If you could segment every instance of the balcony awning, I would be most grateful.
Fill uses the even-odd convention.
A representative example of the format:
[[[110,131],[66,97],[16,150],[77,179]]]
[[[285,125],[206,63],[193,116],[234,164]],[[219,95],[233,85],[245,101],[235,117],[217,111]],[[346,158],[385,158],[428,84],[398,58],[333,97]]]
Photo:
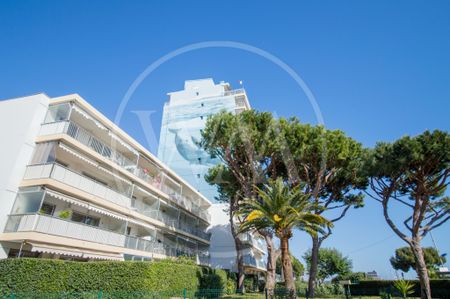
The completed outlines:
[[[76,105],[73,105],[73,111],[77,112],[79,114],[85,118],[92,121],[97,127],[103,130],[107,130],[108,129],[99,122],[92,117],[85,111],[81,108]]]
[[[119,137],[110,131],[108,131],[108,134],[111,138],[115,140],[124,147],[126,148],[136,156],[139,156],[139,154],[137,150],[136,150],[127,143],[124,141]]]
[[[99,169],[107,173],[117,179],[129,185],[131,185],[131,182],[130,181],[123,178],[118,175],[114,172],[107,169],[101,166],[98,166],[98,170]]]
[[[40,252],[52,254],[56,254],[75,257],[92,259],[107,260],[114,260],[123,261],[124,259],[122,254],[116,253],[99,252],[77,248],[58,245],[43,244],[39,243],[30,242],[28,243],[32,246],[31,251],[34,252]]]
[[[123,216],[114,213],[103,209],[92,204],[83,202],[72,197],[67,195],[65,195],[55,191],[47,189],[47,194],[50,196],[63,201],[67,202],[71,204],[77,205],[92,211],[118,219],[123,221],[127,221],[127,218]]]
[[[67,146],[61,143],[59,143],[59,147],[65,151],[82,160],[95,167],[98,167],[98,164],[90,159],[89,159],[85,157],[81,154]]]

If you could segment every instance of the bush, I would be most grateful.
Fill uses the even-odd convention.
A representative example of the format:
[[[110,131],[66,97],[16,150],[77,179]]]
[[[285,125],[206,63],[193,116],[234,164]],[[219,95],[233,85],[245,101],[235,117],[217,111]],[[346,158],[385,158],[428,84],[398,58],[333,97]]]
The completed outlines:
[[[378,296],[383,293],[383,294],[400,295],[393,285],[395,281],[391,280],[368,280],[366,281],[361,281],[357,284],[351,285],[350,290],[352,296]],[[433,298],[450,299],[450,279],[443,279],[435,280],[430,280],[431,291]],[[414,293],[410,296],[415,297],[420,297],[420,287],[418,281],[413,281],[415,284]]]
[[[229,278],[227,279],[226,288],[226,294],[230,295],[235,294],[236,290],[236,280],[231,278]]]
[[[101,289],[106,293],[119,293],[123,294],[115,297],[125,298],[134,292],[171,292],[178,291],[177,296],[182,297],[184,287],[189,292],[195,292],[198,288],[219,289],[223,291],[226,287],[227,273],[223,270],[213,270],[199,267],[189,260],[166,260],[147,262],[134,262],[130,261],[78,262],[55,260],[20,258],[22,259],[8,259],[0,260],[0,297],[6,296],[12,292],[36,294],[49,293],[74,293],[97,292]]]

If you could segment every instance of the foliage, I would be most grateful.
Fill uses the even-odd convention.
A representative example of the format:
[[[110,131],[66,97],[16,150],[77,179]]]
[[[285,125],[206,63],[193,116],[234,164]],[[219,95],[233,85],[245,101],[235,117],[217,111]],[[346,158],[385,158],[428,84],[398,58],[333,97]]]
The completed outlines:
[[[72,211],[70,210],[63,210],[59,212],[58,217],[62,219],[67,219],[71,217],[72,213]]]
[[[352,261],[347,257],[343,256],[341,252],[336,249],[332,248],[319,248],[318,263],[318,269],[317,278],[322,284],[325,279],[331,278],[336,275],[343,276],[351,273],[352,265]],[[311,249],[304,254],[304,258],[309,268],[311,260]]]
[[[362,145],[338,130],[329,130],[322,126],[313,126],[300,123],[296,117],[288,120],[280,119],[280,139],[287,145],[283,155],[291,157],[287,160],[286,171],[290,181],[295,185],[301,185],[305,192],[311,194],[310,199],[314,206],[314,213],[325,216],[331,214],[330,222],[334,223],[345,217],[350,208],[360,208],[364,206],[362,190],[367,187],[367,177],[364,171],[366,152]],[[323,241],[332,234],[331,226],[324,232],[312,237],[312,262],[309,267],[309,283],[310,295],[314,297],[314,289],[317,278],[317,255]]]
[[[76,262],[57,260],[35,259],[20,258],[22,259],[5,259],[0,261],[0,287],[0,298],[12,292],[45,293],[68,292],[85,292],[102,290],[106,292],[129,292],[156,291],[167,292],[175,290],[181,292],[185,288],[189,291],[195,291],[201,286],[205,288],[225,288],[226,272],[222,270],[204,270],[190,261],[180,260],[166,260],[147,262],[133,262],[129,261],[119,262],[112,261],[92,262]],[[221,277],[219,283],[217,277]],[[216,277],[212,277],[213,273]]]
[[[203,273],[201,277],[200,282],[199,288],[202,289],[220,289],[225,290],[227,286],[227,284],[228,276],[226,271],[219,269],[215,269],[203,268]]]
[[[407,273],[410,269],[416,269],[416,264],[413,253],[410,247],[402,247],[395,250],[395,255],[389,259],[392,266],[395,270],[400,270]],[[432,277],[434,276],[435,270],[437,270],[438,266],[445,263],[446,261],[445,257],[439,255],[438,251],[433,247],[423,248],[424,257],[427,268]]]
[[[333,282],[337,283],[340,281],[350,281],[353,283],[358,283],[363,280],[368,280],[372,279],[367,276],[365,272],[348,272],[350,273],[345,273],[341,275],[339,275],[332,279]]]
[[[235,293],[236,291],[236,280],[232,278],[227,278],[225,293],[226,291],[226,294],[231,295]]]
[[[264,185],[262,189],[256,187],[258,196],[257,200],[253,199],[247,199],[242,206],[242,211],[247,217],[241,225],[241,231],[252,229],[261,229],[273,231],[276,236],[280,239],[282,266],[286,288],[295,292],[295,287],[293,279],[293,272],[289,248],[289,240],[292,236],[294,227],[315,235],[318,231],[322,231],[325,226],[330,224],[327,220],[319,215],[311,213],[312,205],[308,198],[299,187],[292,188],[283,182],[280,177],[275,181],[270,180],[269,183]]]
[[[278,162],[274,157],[275,146],[274,140],[276,135],[274,123],[276,122],[270,113],[260,113],[253,110],[249,110],[236,115],[232,113],[222,112],[209,117],[202,133],[202,146],[211,156],[219,159],[223,163],[209,169],[208,174],[204,177],[208,183],[217,187],[219,195],[217,201],[229,203],[228,209],[231,231],[233,235],[237,252],[239,290],[243,290],[244,267],[242,261],[242,245],[237,235],[237,224],[240,220],[237,215],[240,209],[240,205],[243,199],[253,197],[254,193],[254,186],[259,185],[267,180],[270,176],[271,170],[277,167]],[[269,288],[275,283],[275,267],[273,259],[275,248],[268,246],[268,266],[266,280]],[[272,236],[271,232],[259,231],[265,238],[271,242]]]
[[[384,292],[395,296],[397,291],[394,286],[395,280],[364,280],[366,281],[361,281],[357,284],[350,285],[350,291],[352,296],[379,296],[381,292]],[[433,294],[433,298],[450,299],[450,279],[439,279],[434,280],[430,280],[431,289]],[[410,295],[413,297],[420,297],[420,289],[419,284],[417,280],[413,280],[415,286],[413,294]]]
[[[304,270],[305,272],[304,265],[300,262],[301,261],[291,254],[290,255],[291,259],[293,268],[294,276],[297,279],[295,280],[300,280],[303,275],[304,275]],[[279,256],[276,262],[276,273],[281,275],[282,267],[281,261],[281,257]]]
[[[370,177],[370,186],[373,192],[370,196],[382,204],[384,217],[387,223],[394,232],[398,236],[408,244],[412,250],[417,263],[415,269],[419,278],[422,293],[421,297],[431,298],[430,284],[427,267],[421,245],[421,240],[432,230],[444,224],[450,217],[450,198],[445,193],[450,177],[450,136],[447,132],[436,130],[432,132],[428,131],[414,137],[405,136],[391,143],[378,143],[368,156],[367,163],[367,172]],[[409,211],[403,218],[402,225],[395,223],[390,209],[392,202],[403,205],[403,211]],[[396,212],[395,218],[399,218]]]
[[[276,180],[265,184],[262,189],[257,188],[258,200],[248,199],[243,203],[241,213],[248,215],[241,225],[241,231],[256,229],[268,229],[273,231],[280,239],[285,237],[292,238],[292,229],[297,228],[311,234],[315,234],[323,229],[329,223],[325,218],[311,213],[313,207],[306,196],[299,187],[291,188],[282,181],[281,177]]]
[[[401,279],[401,280],[394,281],[393,285],[401,294],[404,299],[410,295],[414,293],[414,283],[410,281]]]

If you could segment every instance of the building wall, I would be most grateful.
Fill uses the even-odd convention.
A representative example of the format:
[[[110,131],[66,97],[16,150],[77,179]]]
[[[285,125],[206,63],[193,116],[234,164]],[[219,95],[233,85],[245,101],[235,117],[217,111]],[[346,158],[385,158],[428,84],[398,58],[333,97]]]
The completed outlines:
[[[204,177],[210,167],[218,164],[219,160],[210,157],[198,144],[201,140],[201,131],[204,127],[208,116],[218,113],[223,110],[228,111],[235,111],[236,105],[234,96],[224,96],[222,95],[225,90],[225,83],[215,85],[211,79],[186,81],[185,90],[168,94],[170,98],[169,102],[164,106],[158,153],[158,158],[170,167],[175,172],[186,180],[201,193],[213,202],[217,194],[216,188],[208,184],[204,179]]]
[[[19,184],[24,174],[26,166],[30,160],[35,146],[35,139],[40,129],[40,125],[43,121],[47,110],[50,99],[44,94],[39,94],[5,101],[0,101],[0,116],[1,124],[0,135],[3,145],[0,149],[0,164],[2,168],[0,175],[0,230],[3,231],[7,217],[11,210],[15,199]],[[7,257],[7,249],[0,246],[0,259]]]

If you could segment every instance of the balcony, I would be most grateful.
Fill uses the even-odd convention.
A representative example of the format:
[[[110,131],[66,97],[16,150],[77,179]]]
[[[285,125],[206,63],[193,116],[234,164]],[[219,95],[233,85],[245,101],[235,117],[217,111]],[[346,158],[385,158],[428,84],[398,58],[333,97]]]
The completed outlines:
[[[65,237],[98,243],[102,244],[122,247],[125,241],[125,237],[123,234],[84,224],[44,215],[34,214],[26,214],[24,215],[10,215],[5,228],[5,232],[37,232]]]
[[[37,179],[50,178],[106,200],[127,208],[132,208],[130,197],[115,190],[96,181],[56,163],[32,165],[27,166],[24,178],[25,180],[32,179]],[[192,234],[209,241],[211,235],[197,228],[179,224],[177,220],[179,219],[156,210],[151,210],[145,209],[141,211],[136,209],[137,212],[148,217],[159,220],[169,226]]]
[[[159,170],[154,173],[151,173],[144,168],[137,166],[137,161],[132,161],[123,154],[95,137],[88,131],[72,121],[62,121],[58,122],[47,123],[42,125],[40,131],[40,135],[61,134],[66,134],[95,151],[96,152],[106,158],[140,178],[150,185],[160,190],[169,196],[174,202],[195,214],[209,223],[211,218],[207,212],[194,207],[194,204],[181,194],[181,189],[177,190],[169,185],[165,180],[172,180]]]
[[[227,90],[223,92],[224,96],[235,95],[245,94],[245,89],[243,88],[239,88],[241,89]]]
[[[131,208],[131,199],[125,194],[119,192],[109,187],[99,183],[92,179],[82,175],[76,172],[56,163],[51,163],[49,164],[45,164],[31,165],[27,166],[24,178],[25,180],[30,179],[36,179],[51,178],[70,186],[86,192],[106,200],[127,208]]]
[[[254,268],[257,268],[261,270],[265,270],[266,268],[266,264],[263,259],[258,259],[253,256],[249,255],[245,255],[244,258],[244,265]]]
[[[260,238],[258,238],[252,235],[251,233],[247,232],[239,235],[240,240],[245,243],[251,245],[251,246],[256,248],[261,251],[265,252],[266,248],[266,246],[264,240]]]
[[[74,122],[72,121],[62,121],[60,122],[55,122],[43,124],[41,127],[39,135],[62,134],[66,134],[83,144],[90,148],[99,154],[131,172],[134,172],[137,162],[129,159],[125,155],[103,142],[99,139],[92,136],[92,134]]]

